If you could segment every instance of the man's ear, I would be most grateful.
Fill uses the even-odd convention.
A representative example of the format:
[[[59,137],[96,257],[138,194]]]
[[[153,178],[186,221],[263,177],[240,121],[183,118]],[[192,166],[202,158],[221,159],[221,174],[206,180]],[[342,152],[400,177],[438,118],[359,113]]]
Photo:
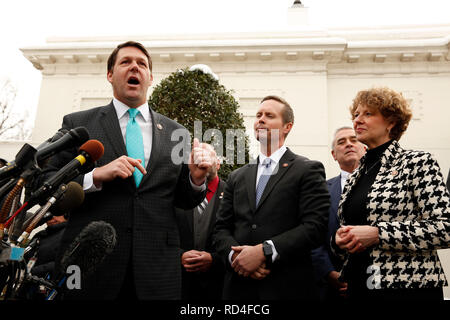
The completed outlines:
[[[113,73],[112,71],[108,71],[107,74],[107,78],[108,82],[112,83],[112,79]]]
[[[334,150],[331,150],[331,154],[332,154],[334,160],[337,161],[337,158],[336,158]]]
[[[289,122],[285,124],[284,130],[283,130],[285,134],[284,136],[286,136],[291,130],[293,126],[293,123],[291,122]]]
[[[150,87],[152,85],[153,81],[153,75],[154,74],[150,73],[149,83],[148,87]]]

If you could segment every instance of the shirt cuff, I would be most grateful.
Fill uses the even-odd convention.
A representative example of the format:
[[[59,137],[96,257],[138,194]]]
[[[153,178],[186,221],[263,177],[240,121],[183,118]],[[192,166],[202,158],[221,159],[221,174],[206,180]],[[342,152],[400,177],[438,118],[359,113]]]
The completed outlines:
[[[232,260],[232,257],[233,253],[234,255],[234,250],[231,250],[228,257],[228,260],[231,266],[232,262],[231,258]]]
[[[206,180],[205,178],[205,183],[203,183],[203,184],[199,186],[193,183],[191,177],[190,173],[189,176],[189,180],[192,187],[194,191],[202,192],[206,190]]]
[[[279,255],[276,249],[272,240],[267,240],[267,243],[271,245],[272,249],[272,262],[275,262],[279,256]]]
[[[96,187],[93,181],[93,173],[95,169],[95,167],[93,170],[88,173],[84,175],[83,182],[83,189],[85,193],[100,191],[102,190],[102,185],[99,186],[101,187]]]

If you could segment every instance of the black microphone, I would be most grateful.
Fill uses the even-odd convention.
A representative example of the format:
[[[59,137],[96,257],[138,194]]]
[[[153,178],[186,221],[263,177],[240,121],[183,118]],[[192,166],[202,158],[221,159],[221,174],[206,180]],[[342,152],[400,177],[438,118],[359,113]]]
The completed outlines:
[[[85,194],[82,186],[74,181],[72,181],[67,184],[67,189],[64,193],[55,203],[49,210],[53,216],[61,216],[72,211],[74,209],[80,206],[84,201]]]
[[[104,150],[102,143],[97,140],[89,140],[79,148],[80,154],[68,163],[51,177],[43,183],[41,187],[32,193],[31,197],[28,202],[34,204],[43,199],[45,199],[58,188],[61,184],[66,183],[78,176],[81,173],[79,169],[83,169],[83,166],[91,164],[99,159],[103,156]]]
[[[34,147],[26,143],[22,147],[16,155],[15,160],[7,163],[4,167],[0,168],[0,181],[20,174],[26,168],[33,163],[34,158],[37,151]]]
[[[100,263],[113,251],[117,241],[116,231],[112,225],[103,221],[93,221],[87,225],[73,241],[62,256],[60,270],[64,274],[70,265],[77,265],[84,276],[92,274]]]
[[[18,175],[36,162],[40,166],[44,160],[65,149],[81,145],[89,139],[89,134],[86,128],[82,127],[78,127],[69,131],[65,129],[62,129],[51,138],[40,145],[37,149],[26,143],[22,147],[16,155],[15,160],[8,163],[4,167],[0,168],[0,181],[1,181],[7,178],[14,177]],[[51,144],[48,140],[53,141]],[[63,132],[67,131],[67,133]]]
[[[86,226],[67,248],[62,257],[59,270],[62,275],[56,282],[60,289],[67,279],[66,273],[68,267],[73,265],[78,266],[82,276],[87,276],[93,273],[96,269],[103,261],[113,250],[117,242],[116,231],[112,225],[103,221],[93,221]],[[47,300],[53,300],[57,293],[57,288],[51,292],[47,298]]]
[[[42,143],[37,147],[38,150],[42,149],[46,147],[52,143],[56,141],[62,137],[67,133],[70,131],[62,128],[55,133],[54,136],[48,139]]]
[[[63,150],[74,147],[79,146],[89,140],[89,134],[86,128],[82,127],[78,127],[70,130],[61,136],[62,132],[58,132],[50,139],[55,141],[47,145],[42,145],[38,147],[38,150],[35,156],[36,162],[40,167],[44,160]]]

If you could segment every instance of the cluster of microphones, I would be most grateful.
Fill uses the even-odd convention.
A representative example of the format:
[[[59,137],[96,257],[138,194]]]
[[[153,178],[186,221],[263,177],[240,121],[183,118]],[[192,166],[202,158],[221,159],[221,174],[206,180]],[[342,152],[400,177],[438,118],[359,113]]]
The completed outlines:
[[[116,243],[116,232],[110,224],[103,221],[94,221],[87,225],[73,241],[63,254],[60,262],[51,279],[40,278],[30,274],[39,249],[39,238],[34,236],[33,231],[41,226],[55,216],[61,216],[80,206],[84,200],[84,192],[82,186],[73,180],[77,177],[90,171],[95,167],[95,162],[103,156],[104,150],[102,143],[97,140],[89,140],[89,134],[86,128],[79,127],[69,130],[61,129],[54,136],[35,148],[27,143],[23,145],[13,160],[0,169],[0,300],[18,300],[23,296],[21,291],[33,284],[45,288],[44,292],[48,292],[47,300],[55,299],[58,293],[64,291],[64,283],[67,279],[67,270],[69,266],[76,266],[81,272],[82,277],[91,274],[95,269],[113,249]],[[57,154],[78,147],[78,155],[53,174],[44,167],[51,157]]]

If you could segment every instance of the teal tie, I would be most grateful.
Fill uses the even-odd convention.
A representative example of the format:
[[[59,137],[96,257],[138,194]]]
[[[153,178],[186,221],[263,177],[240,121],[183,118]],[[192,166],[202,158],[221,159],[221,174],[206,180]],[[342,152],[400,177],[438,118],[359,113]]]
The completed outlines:
[[[142,166],[145,167],[145,159],[143,139],[141,129],[139,125],[136,120],[136,117],[139,113],[138,109],[130,108],[129,107],[128,112],[130,117],[127,125],[126,132],[126,146],[127,152],[129,157],[142,160]],[[135,181],[136,187],[138,187],[142,179],[143,175],[139,169],[135,168],[133,176]]]

